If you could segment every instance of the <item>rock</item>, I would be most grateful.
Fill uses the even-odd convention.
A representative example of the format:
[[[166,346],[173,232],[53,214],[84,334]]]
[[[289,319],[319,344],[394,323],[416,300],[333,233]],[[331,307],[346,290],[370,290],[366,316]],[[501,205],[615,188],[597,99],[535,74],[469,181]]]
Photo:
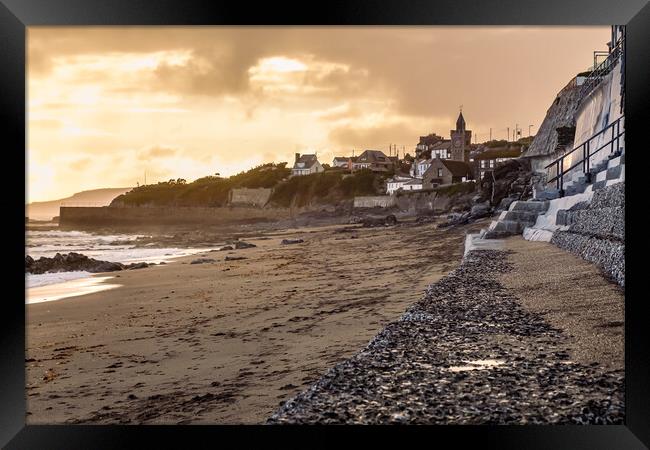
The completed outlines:
[[[392,226],[397,224],[397,218],[392,214],[382,217],[368,217],[364,218],[361,222],[364,227],[373,227]]]
[[[26,255],[25,258],[25,273],[30,272],[30,269],[34,262],[34,259],[28,255]]]
[[[145,262],[139,262],[141,263],[136,263],[130,264],[126,266],[125,267],[126,270],[131,270],[145,268],[149,267],[149,265],[152,265]]]
[[[247,259],[246,257],[240,256],[226,256],[225,259],[225,261],[231,261]]]
[[[453,212],[447,216],[447,221],[437,225],[437,228],[445,228],[447,227],[461,225],[469,223],[470,219],[470,212],[462,213]]]
[[[228,245],[221,247],[217,250],[220,251],[224,251],[233,250],[234,248],[232,246]]]
[[[243,249],[256,247],[256,245],[251,243],[249,243],[242,241],[237,241],[234,243],[235,249]]]
[[[517,197],[504,197],[499,204],[497,209],[500,210],[507,210],[513,202],[517,200]]]
[[[196,259],[191,261],[190,264],[201,264],[217,262],[213,259],[209,258],[198,258]]]
[[[470,215],[472,219],[476,219],[488,216],[491,212],[491,209],[489,205],[489,201],[484,203],[475,205],[471,208]]]
[[[27,255],[25,259],[26,267],[26,273],[41,274],[51,272],[84,271],[93,273],[117,271],[125,268],[124,264],[113,262],[96,260],[85,255],[73,252],[66,254],[57,253],[53,258],[41,257],[37,261]]]
[[[281,241],[281,245],[288,245],[293,244],[302,243],[305,241],[302,239],[284,239]]]

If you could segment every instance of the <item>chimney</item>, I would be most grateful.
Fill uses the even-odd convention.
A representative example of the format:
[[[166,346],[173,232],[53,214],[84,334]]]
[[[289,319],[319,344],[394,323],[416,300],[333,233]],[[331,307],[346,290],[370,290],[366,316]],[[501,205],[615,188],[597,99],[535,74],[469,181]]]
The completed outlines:
[[[295,163],[297,163],[300,157],[300,153],[295,153]]]

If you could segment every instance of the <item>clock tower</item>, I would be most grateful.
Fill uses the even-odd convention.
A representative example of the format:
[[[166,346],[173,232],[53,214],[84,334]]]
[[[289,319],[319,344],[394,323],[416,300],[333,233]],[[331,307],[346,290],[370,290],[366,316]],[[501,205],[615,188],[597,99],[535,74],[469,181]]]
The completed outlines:
[[[451,138],[451,159],[460,161],[469,162],[469,157],[471,138],[471,130],[466,130],[466,124],[461,110],[456,123],[456,130],[450,130]]]

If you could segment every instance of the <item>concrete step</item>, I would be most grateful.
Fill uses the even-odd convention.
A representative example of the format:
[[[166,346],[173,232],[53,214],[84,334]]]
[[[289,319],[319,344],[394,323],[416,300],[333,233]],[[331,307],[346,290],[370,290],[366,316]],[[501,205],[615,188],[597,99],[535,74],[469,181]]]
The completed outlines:
[[[514,221],[526,222],[531,223],[529,222],[535,223],[537,219],[539,212],[522,211],[516,210],[517,211],[504,211],[498,220],[509,221],[507,220]]]
[[[502,233],[515,234],[521,234],[525,228],[534,225],[534,222],[525,222],[509,220],[502,221],[493,221],[490,225],[485,235],[504,234]]]
[[[575,183],[565,189],[565,196],[575,195],[581,193],[583,193],[587,187],[587,183]]]
[[[597,191],[604,188],[606,186],[607,180],[601,180],[603,181],[598,181],[594,183],[593,184],[593,190],[596,191]]]
[[[535,198],[538,200],[543,201],[553,200],[554,199],[559,198],[559,192],[557,189],[553,188],[547,188],[547,189],[541,192],[536,192]]]
[[[609,180],[618,179],[620,176],[622,171],[622,167],[619,163],[619,165],[608,168],[606,172],[606,179]]]
[[[608,169],[620,166],[622,156],[618,156],[611,159],[609,159],[607,166]]]
[[[509,211],[519,211],[530,212],[543,213],[548,209],[549,203],[548,201],[515,201],[510,205]]]

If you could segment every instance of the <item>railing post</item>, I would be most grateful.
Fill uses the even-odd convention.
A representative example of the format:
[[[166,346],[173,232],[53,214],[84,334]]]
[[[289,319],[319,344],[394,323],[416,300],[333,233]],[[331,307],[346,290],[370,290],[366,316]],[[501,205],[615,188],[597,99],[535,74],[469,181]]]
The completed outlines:
[[[590,163],[590,140],[588,140],[585,145],[586,147],[586,173],[585,171],[587,182],[591,183]]]
[[[563,158],[561,159],[560,160],[560,197],[564,197],[564,158]]]

